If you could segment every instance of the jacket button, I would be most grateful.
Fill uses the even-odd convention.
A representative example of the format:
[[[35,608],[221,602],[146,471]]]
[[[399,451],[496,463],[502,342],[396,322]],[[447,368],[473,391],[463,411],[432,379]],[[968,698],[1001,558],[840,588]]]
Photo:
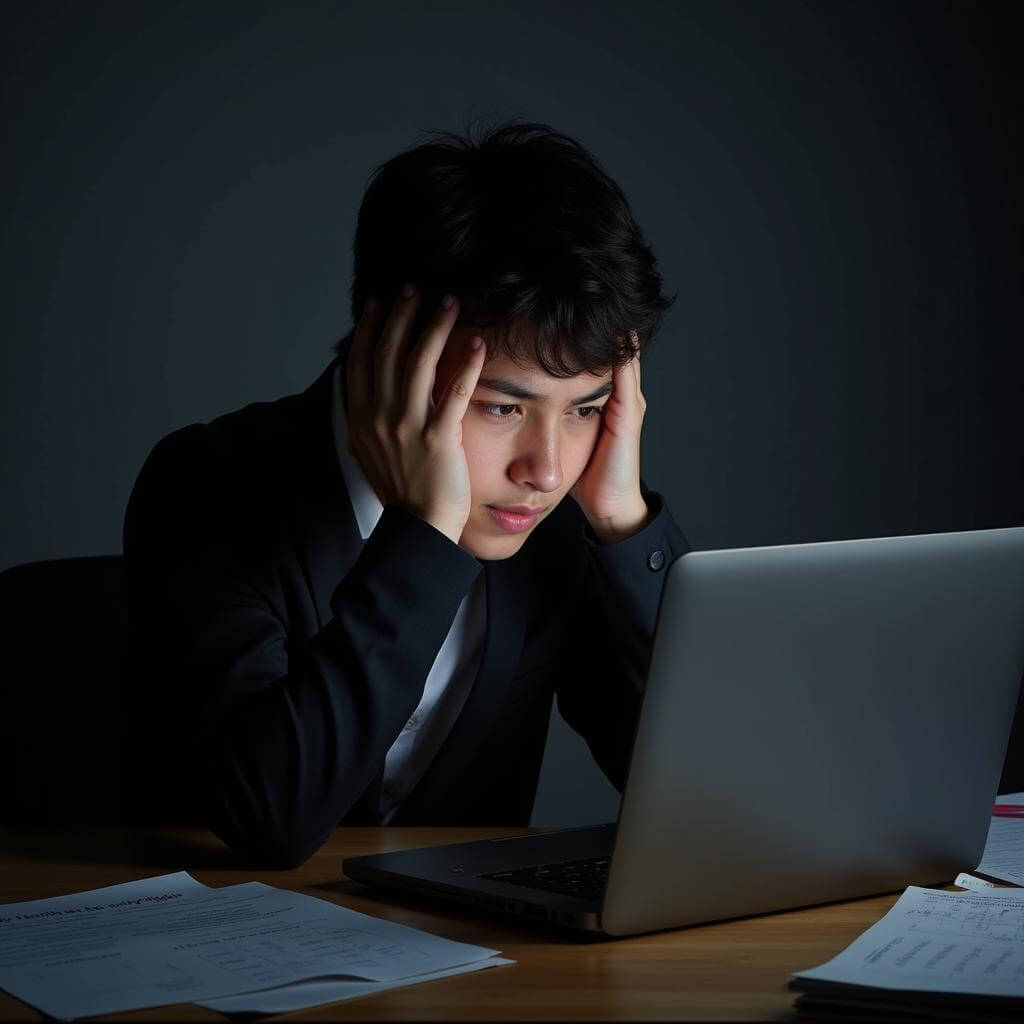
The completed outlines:
[[[648,566],[653,571],[657,571],[661,569],[665,562],[665,558],[664,553],[660,550],[656,550],[650,554],[648,560]]]

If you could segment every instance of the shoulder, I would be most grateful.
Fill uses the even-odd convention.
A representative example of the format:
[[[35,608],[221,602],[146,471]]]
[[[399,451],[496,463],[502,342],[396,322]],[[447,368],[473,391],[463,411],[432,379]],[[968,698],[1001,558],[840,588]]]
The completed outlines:
[[[294,482],[308,472],[313,453],[334,442],[330,432],[329,409],[325,407],[322,424],[311,414],[308,392],[270,401],[253,403],[204,423],[192,423],[167,434],[155,444],[142,465],[131,492],[124,519],[124,553],[151,537],[196,535],[200,533],[239,534],[268,517],[292,491]]]
[[[240,409],[226,413],[206,423],[194,423],[175,430],[158,441],[148,456],[141,474],[158,469],[164,473],[183,469],[191,473],[204,470],[237,475],[259,464],[269,468],[287,465],[285,459],[289,450],[303,444],[301,405],[303,395],[290,395],[277,400],[252,403]]]

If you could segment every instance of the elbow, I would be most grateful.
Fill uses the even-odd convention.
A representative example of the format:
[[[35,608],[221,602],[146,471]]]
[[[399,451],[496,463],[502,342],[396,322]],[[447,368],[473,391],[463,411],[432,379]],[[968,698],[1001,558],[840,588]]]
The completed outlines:
[[[285,871],[302,867],[319,846],[263,839],[264,840],[233,847],[234,851],[245,865],[251,869]]]
[[[330,836],[345,812],[347,794],[343,787],[316,785],[312,772],[296,765],[293,756],[270,757],[265,745],[250,742],[232,744],[228,735],[206,746],[202,801],[205,819],[214,833],[249,867],[274,870],[290,870],[305,864]]]
[[[264,870],[290,870],[303,866],[323,844],[328,835],[312,835],[308,828],[286,827],[272,820],[248,816],[244,819],[228,814],[223,807],[209,819],[211,829],[237,857],[241,865],[248,868]]]
[[[245,867],[267,870],[290,870],[305,864],[328,838],[339,819],[323,807],[316,813],[305,800],[296,800],[294,794],[247,785],[244,777],[232,772],[224,772],[208,780],[205,796],[205,818],[211,829],[234,853]]]

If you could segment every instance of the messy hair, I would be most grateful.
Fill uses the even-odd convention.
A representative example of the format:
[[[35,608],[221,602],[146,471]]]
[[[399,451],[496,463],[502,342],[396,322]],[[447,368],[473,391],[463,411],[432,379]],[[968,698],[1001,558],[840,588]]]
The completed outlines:
[[[655,259],[632,215],[626,195],[582,144],[544,124],[513,119],[476,132],[470,123],[464,135],[432,131],[433,139],[396,155],[373,170],[358,216],[353,248],[352,318],[356,323],[370,295],[389,312],[405,280],[414,282],[422,293],[412,337],[419,337],[447,291],[459,296],[460,321],[485,335],[488,359],[503,352],[520,366],[535,364],[552,376],[566,378],[582,373],[604,374],[649,344],[675,297],[665,298]],[[354,328],[334,346],[337,353],[347,351]]]

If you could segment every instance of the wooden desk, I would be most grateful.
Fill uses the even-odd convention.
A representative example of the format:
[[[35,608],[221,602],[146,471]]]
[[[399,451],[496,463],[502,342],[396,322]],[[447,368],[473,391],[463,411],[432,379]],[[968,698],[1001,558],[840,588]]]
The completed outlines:
[[[0,828],[0,904],[86,890],[184,869],[206,885],[217,886],[254,880],[324,898],[356,910],[462,941],[498,949],[518,964],[429,982],[291,1014],[288,1019],[402,1021],[473,1020],[787,1020],[796,995],[785,988],[791,972],[821,963],[839,951],[892,907],[897,894],[611,941],[589,939],[468,909],[448,909],[418,897],[389,895],[341,878],[339,864],[344,856],[521,833],[523,829],[341,828],[303,867],[287,872],[243,870],[218,840],[203,829],[25,828]],[[190,1004],[112,1015],[112,1020],[226,1020],[219,1014]],[[48,1018],[0,991],[0,1021],[34,1021]]]

